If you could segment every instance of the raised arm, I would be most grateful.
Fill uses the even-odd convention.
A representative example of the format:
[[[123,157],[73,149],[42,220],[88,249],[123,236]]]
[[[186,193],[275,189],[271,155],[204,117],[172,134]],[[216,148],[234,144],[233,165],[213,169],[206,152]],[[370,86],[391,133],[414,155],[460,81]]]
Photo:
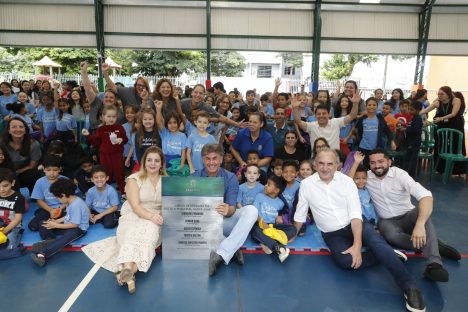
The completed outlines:
[[[353,155],[354,159],[354,162],[348,173],[348,176],[352,178],[354,178],[356,171],[359,165],[364,159],[365,157],[363,153],[359,151],[358,151]]]
[[[292,105],[294,117],[294,121],[305,133],[307,130],[307,123],[301,120],[300,111],[300,105],[301,103],[297,97],[294,97],[292,100]]]
[[[344,120],[344,123],[347,124],[351,122],[357,117],[358,113],[359,106],[361,99],[362,92],[358,90],[356,90],[351,100],[353,104],[352,110],[351,110],[350,114],[347,115]]]
[[[87,62],[81,62],[80,65],[80,69],[82,81],[82,84],[84,88],[87,99],[90,104],[95,100],[96,96],[96,94],[93,87],[88,75],[87,68],[88,70],[88,66]]]
[[[54,91],[53,89],[54,97],[54,107],[57,111],[59,108],[58,109],[58,104],[60,97],[59,92],[60,82],[56,81],[54,81]]]
[[[161,101],[154,101],[154,102],[156,109],[156,123],[159,131],[161,131],[165,128],[164,123],[164,119],[162,111],[163,106],[163,102]]]
[[[103,63],[102,66],[102,72],[106,81],[106,89],[109,89],[116,93],[117,93],[117,88],[116,86],[110,77],[108,72],[109,66],[107,63]]]
[[[280,78],[276,78],[275,81],[275,87],[272,96],[273,107],[276,108],[277,103],[277,99],[279,86],[280,86],[282,82]]]

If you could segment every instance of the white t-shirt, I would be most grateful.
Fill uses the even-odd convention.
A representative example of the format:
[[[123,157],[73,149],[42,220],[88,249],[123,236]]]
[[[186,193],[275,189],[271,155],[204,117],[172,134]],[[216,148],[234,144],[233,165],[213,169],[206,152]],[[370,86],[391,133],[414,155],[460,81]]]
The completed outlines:
[[[326,139],[331,149],[340,149],[339,137],[340,133],[340,128],[346,125],[344,121],[346,117],[341,117],[337,118],[330,119],[325,127],[320,127],[317,121],[307,122],[307,132],[309,133],[311,146],[313,146],[316,139],[322,137]]]

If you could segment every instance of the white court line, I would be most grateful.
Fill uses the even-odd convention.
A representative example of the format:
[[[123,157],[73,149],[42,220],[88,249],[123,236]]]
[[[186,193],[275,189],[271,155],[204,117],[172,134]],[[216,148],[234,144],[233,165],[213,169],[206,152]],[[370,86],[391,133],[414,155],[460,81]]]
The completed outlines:
[[[86,287],[100,268],[100,264],[95,264],[87,274],[76,288],[68,298],[59,310],[58,312],[67,312],[78,298],[82,292]]]

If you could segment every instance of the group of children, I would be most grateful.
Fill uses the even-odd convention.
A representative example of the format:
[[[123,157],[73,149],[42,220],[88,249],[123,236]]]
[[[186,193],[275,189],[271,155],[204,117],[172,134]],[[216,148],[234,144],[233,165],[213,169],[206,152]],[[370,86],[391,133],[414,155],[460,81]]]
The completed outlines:
[[[30,198],[37,202],[38,207],[28,225],[29,230],[38,232],[42,240],[32,245],[32,260],[40,266],[44,266],[47,260],[72,242],[86,234],[90,224],[102,223],[105,228],[113,228],[117,226],[119,214],[120,197],[115,189],[107,183],[109,178],[106,168],[100,165],[91,166],[87,165],[83,168],[89,171],[89,176],[93,185],[83,193],[76,187],[78,182],[61,175],[61,161],[59,157],[52,155],[47,155],[42,162],[44,176],[37,180]],[[7,168],[0,168],[0,219],[2,229],[0,233],[0,243],[8,243],[0,248],[0,258],[9,258],[23,254],[26,250],[21,244],[22,235],[24,231],[23,224],[23,216],[26,211],[27,202],[19,191],[15,189],[16,178],[14,172]],[[1,240],[2,235],[7,236],[9,242]]]
[[[237,168],[228,149],[239,129],[234,126],[226,125],[221,136],[215,137],[214,131],[217,120],[204,111],[195,111],[185,120],[175,112],[163,113],[163,101],[155,101],[155,110],[148,107],[139,109],[133,105],[127,105],[123,108],[111,105],[101,108],[101,123],[94,131],[85,125],[81,132],[87,142],[98,150],[100,166],[95,166],[93,161],[86,157],[80,161],[78,170],[72,170],[74,180],[60,175],[64,162],[49,152],[43,160],[42,165],[45,176],[37,181],[31,196],[39,206],[28,226],[31,231],[38,231],[43,241],[33,246],[33,260],[41,266],[56,252],[71,242],[86,234],[89,224],[101,222],[106,229],[117,226],[119,198],[117,191],[107,183],[110,179],[116,182],[118,191],[125,197],[124,176],[130,172],[138,170],[142,154],[151,145],[161,146],[166,158],[168,170],[172,175],[187,175],[203,169],[201,151],[204,145],[210,143],[219,143],[227,148],[224,158],[223,168],[236,173],[241,183],[237,203],[238,208],[253,204],[259,210],[259,219],[252,230],[252,238],[260,243],[265,253],[276,253],[282,263],[289,256],[288,242],[296,233],[293,220],[300,182],[314,172],[312,161],[308,158],[300,163],[294,160],[273,159],[269,174],[258,167],[259,153],[255,151],[248,152],[246,168]],[[409,160],[408,170],[414,170],[421,141],[422,120],[419,116],[421,103],[400,101],[398,114],[393,117],[394,107],[389,103],[384,103],[380,114],[378,110],[381,103],[373,97],[366,100],[366,116],[340,130],[340,148],[348,153],[353,149],[353,133],[357,133],[361,143],[358,147],[365,155],[367,143],[379,140],[385,127],[394,132],[394,136],[389,135],[387,145],[400,135],[406,138]],[[60,84],[56,83],[53,97],[46,93],[41,97],[42,105],[35,116],[26,100],[15,113],[25,117],[35,117],[40,123],[44,143],[50,143],[51,138],[56,138],[67,144],[77,143],[80,133],[76,133],[77,123],[72,111],[78,107],[83,108],[82,117],[89,122],[90,107],[85,105],[81,93],[72,91],[68,100],[59,97],[57,90]],[[307,134],[302,132],[292,122],[289,94],[276,92],[281,82],[276,81],[275,92],[261,97],[261,103],[256,103],[255,93],[248,91],[245,104],[232,100],[227,116],[237,122],[246,118],[251,111],[263,111],[272,123],[275,119],[275,110],[282,109],[291,129],[296,129],[300,144],[308,144]],[[23,196],[12,188],[16,180],[5,173],[0,179],[0,200],[15,196],[14,212],[7,215],[3,233],[9,236],[21,236],[21,218],[25,211]],[[334,117],[343,117],[350,113],[353,103],[349,97],[343,95],[337,99],[335,107],[331,106],[329,93],[320,91],[313,102],[306,94],[298,94],[301,105],[301,120],[314,121],[314,107],[320,103],[329,105]],[[363,213],[369,220],[378,221],[368,196],[365,191],[365,167],[359,167],[353,175],[361,197]],[[8,238],[8,249],[19,247],[19,239]],[[0,211],[8,210],[9,200],[0,201]],[[118,117],[122,112],[127,121],[119,125]],[[86,200],[84,202],[76,191],[76,184]],[[303,227],[298,235],[304,235],[307,226]],[[10,187],[9,191],[3,191],[3,184]],[[32,132],[37,128],[31,122]],[[58,233],[63,234],[60,238],[56,239]]]

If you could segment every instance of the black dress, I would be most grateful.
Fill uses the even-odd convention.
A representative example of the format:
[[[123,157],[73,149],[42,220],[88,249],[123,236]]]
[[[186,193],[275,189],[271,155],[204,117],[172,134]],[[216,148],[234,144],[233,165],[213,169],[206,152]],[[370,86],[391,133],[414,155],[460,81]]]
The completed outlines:
[[[293,154],[291,154],[287,153],[284,147],[285,146],[278,148],[275,152],[275,158],[278,158],[284,160],[290,159],[297,160],[299,163],[305,159],[307,158],[303,149],[299,147],[298,146]]]
[[[466,155],[465,139],[464,126],[465,121],[463,115],[465,108],[466,107],[462,104],[456,116],[445,121],[437,122],[437,129],[449,128],[458,130],[463,133],[462,144],[462,151],[463,155]],[[439,103],[439,107],[437,109],[435,117],[442,117],[447,115],[451,113],[453,108],[453,98],[446,104]],[[466,163],[460,162],[456,162],[453,170],[452,174],[466,174]],[[436,169],[436,172],[443,173],[445,169],[445,160],[440,158],[438,165]],[[438,137],[436,131],[435,140],[435,146],[434,155],[437,162],[438,156]],[[455,144],[458,144],[458,136],[454,136]],[[458,152],[457,147],[455,147],[455,152]]]

